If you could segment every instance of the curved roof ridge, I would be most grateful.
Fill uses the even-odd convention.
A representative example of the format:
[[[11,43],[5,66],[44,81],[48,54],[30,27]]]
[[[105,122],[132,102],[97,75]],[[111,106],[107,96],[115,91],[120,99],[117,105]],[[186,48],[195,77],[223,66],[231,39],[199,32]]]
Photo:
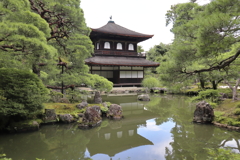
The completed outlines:
[[[109,22],[105,25],[99,28],[93,29],[92,27],[91,29],[92,31],[104,33],[113,34],[125,36],[138,37],[146,37],[150,38],[154,36],[152,35],[150,35],[137,32],[126,28],[119,25],[115,23],[113,22],[115,21],[110,21],[112,22]]]

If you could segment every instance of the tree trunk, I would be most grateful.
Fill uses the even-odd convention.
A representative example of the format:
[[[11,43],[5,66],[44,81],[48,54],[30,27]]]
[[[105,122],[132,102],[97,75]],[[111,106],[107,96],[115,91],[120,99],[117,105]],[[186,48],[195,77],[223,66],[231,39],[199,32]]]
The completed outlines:
[[[64,96],[64,82],[62,80],[61,87],[62,99]],[[62,73],[61,74],[65,73],[64,72],[64,66],[62,64]]]
[[[215,82],[217,81],[211,81],[212,83],[212,87],[215,91],[217,89],[218,83]]]
[[[231,86],[231,84],[226,81],[224,82],[227,83],[229,87],[232,91],[232,101],[234,101],[238,100],[237,90],[240,82],[240,78],[239,77],[236,81],[236,82],[235,86]]]
[[[34,64],[33,63],[32,68],[33,73],[37,74],[38,76],[39,78],[40,76],[40,69],[36,67],[38,66]]]
[[[233,95],[232,99],[233,101],[238,100],[237,90],[240,82],[240,78],[239,77],[236,81],[236,83],[232,90],[232,94],[233,92],[232,97]]]
[[[237,92],[237,88],[235,87],[233,87],[232,92],[232,99],[233,101],[238,100]]]
[[[200,79],[200,85],[201,89],[205,89],[205,81],[202,79]]]

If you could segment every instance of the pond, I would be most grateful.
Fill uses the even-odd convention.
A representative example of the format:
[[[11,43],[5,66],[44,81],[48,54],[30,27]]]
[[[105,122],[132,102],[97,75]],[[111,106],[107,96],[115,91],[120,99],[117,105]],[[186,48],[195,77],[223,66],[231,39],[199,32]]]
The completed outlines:
[[[41,126],[40,130],[35,132],[16,134],[0,135],[0,154],[4,153],[15,160],[33,160],[37,158],[48,160],[86,160],[89,158],[96,160],[162,160],[166,159],[171,160],[180,160],[185,159],[190,160],[196,157],[200,160],[206,159],[207,155],[205,148],[210,148],[229,147],[235,152],[239,152],[240,148],[239,144],[240,134],[237,132],[219,128],[212,125],[201,125],[192,123],[193,113],[195,109],[195,104],[191,103],[186,96],[158,95],[151,95],[151,102],[143,102],[137,101],[137,95],[130,95],[126,96],[112,96],[104,97],[104,100],[121,105],[123,109],[124,119],[119,121],[115,121],[104,119],[100,127],[95,128],[88,130],[79,130],[75,124],[65,124],[45,125]]]

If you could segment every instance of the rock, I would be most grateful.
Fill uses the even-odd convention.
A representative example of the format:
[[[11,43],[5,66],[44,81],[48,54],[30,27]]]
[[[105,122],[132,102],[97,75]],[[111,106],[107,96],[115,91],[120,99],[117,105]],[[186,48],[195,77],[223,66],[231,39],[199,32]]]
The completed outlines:
[[[90,107],[93,108],[95,110],[101,115],[101,108],[98,106],[94,106]]]
[[[200,101],[202,102],[198,102],[196,106],[196,108],[194,112],[194,115],[193,122],[202,123],[212,123],[212,122],[214,118],[214,113],[213,109],[210,104],[205,101]]]
[[[70,114],[62,114],[64,115],[59,115],[59,120],[62,122],[66,123],[70,123],[74,121],[74,117]]]
[[[66,98],[62,98],[58,100],[60,101],[58,102],[63,103],[70,103],[68,99]]]
[[[107,108],[108,106],[106,102],[103,102],[102,105]]]
[[[79,118],[83,118],[84,116],[84,114],[83,113],[79,113],[78,116]]]
[[[102,103],[102,99],[99,91],[96,91],[94,97],[94,102],[98,104]]]
[[[117,119],[121,119],[123,117],[122,112],[122,107],[116,104],[111,104],[107,112],[107,116],[108,118]]]
[[[229,98],[227,94],[225,93],[220,93],[221,96],[218,98],[221,100],[228,99]]]
[[[143,101],[150,101],[150,98],[148,94],[141,94],[143,95],[139,95],[138,98],[137,96],[138,100]]]
[[[95,106],[91,107],[87,107],[82,119],[82,121],[79,125],[78,127],[82,129],[86,129],[94,127],[100,125],[100,124],[102,120],[101,116],[100,115],[101,111],[99,106]]]
[[[155,93],[156,92],[160,93],[164,93],[168,90],[165,88],[154,87],[150,89],[150,91]]]
[[[32,124],[32,126],[34,126],[38,128],[39,130],[39,123],[37,121],[33,121]]]
[[[88,103],[85,101],[84,101],[79,104],[75,106],[79,109],[82,109],[88,106]]]
[[[57,122],[58,121],[57,116],[55,112],[55,109],[45,109],[45,117],[43,119],[44,123],[55,122]]]

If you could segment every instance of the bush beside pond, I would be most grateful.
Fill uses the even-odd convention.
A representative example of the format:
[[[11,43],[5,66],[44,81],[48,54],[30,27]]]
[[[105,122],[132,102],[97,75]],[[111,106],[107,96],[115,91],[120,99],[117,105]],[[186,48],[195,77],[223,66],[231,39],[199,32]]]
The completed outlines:
[[[222,101],[220,105],[214,109],[215,115],[215,122],[222,123],[220,124],[225,124],[227,125],[240,127],[240,116],[239,118],[240,112],[240,108],[238,108],[240,104],[240,102],[238,101],[233,101],[230,99],[224,99],[226,100]]]

